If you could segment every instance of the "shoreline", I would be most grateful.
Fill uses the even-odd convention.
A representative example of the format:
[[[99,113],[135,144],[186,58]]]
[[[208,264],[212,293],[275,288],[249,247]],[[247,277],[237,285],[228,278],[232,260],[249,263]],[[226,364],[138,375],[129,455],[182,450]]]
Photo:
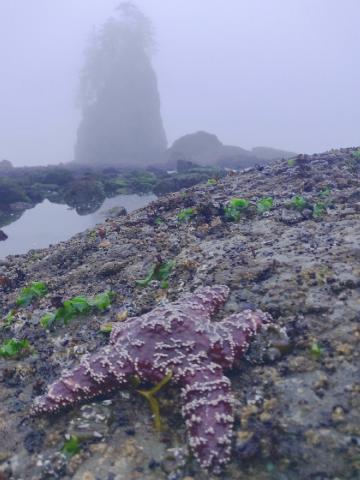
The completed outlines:
[[[166,431],[156,436],[148,406],[132,387],[107,398],[81,405],[54,418],[45,416],[33,419],[26,417],[33,399],[65,368],[77,363],[82,353],[95,351],[107,342],[107,336],[100,331],[101,325],[115,321],[125,308],[129,317],[143,314],[163,302],[176,300],[182,293],[203,285],[226,284],[232,293],[220,315],[239,311],[250,304],[272,314],[277,324],[286,329],[290,343],[264,356],[261,344],[254,346],[240,368],[229,374],[235,396],[235,420],[231,459],[224,478],[250,480],[277,478],[302,479],[321,474],[324,478],[353,479],[357,468],[356,445],[350,440],[358,434],[357,342],[359,334],[356,322],[360,300],[359,265],[360,224],[359,169],[354,149],[342,149],[321,154],[296,157],[293,162],[282,161],[257,169],[252,169],[161,197],[146,207],[83,232],[60,244],[17,257],[7,257],[7,266],[0,266],[0,307],[3,318],[12,309],[22,288],[33,281],[44,281],[49,292],[31,306],[17,310],[9,329],[2,330],[2,338],[27,338],[33,348],[32,352],[18,359],[0,359],[2,374],[0,397],[7,435],[0,438],[0,454],[5,475],[23,479],[30,470],[33,480],[49,477],[66,479],[103,478],[112,473],[121,477],[167,480],[174,471],[181,478],[188,476],[201,480],[210,479],[188,455],[185,430],[179,407],[179,391],[171,385],[161,393],[160,403]],[[46,331],[39,323],[43,314],[54,310],[55,303],[80,295],[91,296],[110,290],[117,294],[111,308],[104,313],[92,313]],[[135,282],[145,278],[160,256],[163,261],[175,261],[165,289],[156,280],[141,288]],[[236,221],[225,216],[226,209],[233,198],[248,200],[249,204]],[[74,435],[81,437],[81,450],[70,459],[61,454],[65,439]],[[273,206],[264,212],[258,211],[259,200],[273,198]]]

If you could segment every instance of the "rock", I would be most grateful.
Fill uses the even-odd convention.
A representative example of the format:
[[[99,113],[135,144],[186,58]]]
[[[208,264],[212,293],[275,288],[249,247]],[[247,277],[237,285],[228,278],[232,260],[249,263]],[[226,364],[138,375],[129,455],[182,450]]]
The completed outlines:
[[[184,173],[169,176],[159,180],[155,186],[153,190],[156,195],[161,195],[172,192],[175,192],[183,188],[188,188],[193,186],[199,183],[204,182],[215,174],[214,170],[208,170],[204,169],[206,170],[191,171]]]
[[[115,206],[110,209],[104,212],[102,214],[108,218],[116,218],[127,215],[127,211],[126,211],[125,207],[121,206]]]
[[[18,201],[20,202],[15,202],[10,204],[9,207],[12,211],[17,212],[19,212],[33,207],[34,205],[30,203],[26,202],[24,202]]]
[[[101,266],[99,270],[99,274],[105,276],[110,276],[115,274],[119,272],[125,267],[126,263],[127,262],[106,262],[105,264]]]
[[[346,208],[340,212],[340,215],[343,217],[345,217],[349,215],[353,215],[357,213],[357,210],[355,208],[351,208],[350,207]]]
[[[107,248],[111,247],[111,242],[108,240],[104,240],[100,242],[98,246],[100,247],[98,248],[103,248],[107,249]]]
[[[6,235],[1,229],[0,232],[0,241],[4,241],[8,239],[7,233]]]
[[[75,180],[68,185],[65,190],[64,197],[67,204],[75,208],[79,214],[85,214],[90,213],[98,209],[102,204],[105,199],[104,189],[101,183],[94,179],[84,179]]]
[[[303,220],[303,216],[300,212],[295,210],[291,210],[284,208],[283,210],[282,208],[280,220],[284,223],[288,225],[293,225],[298,223],[302,221]]]
[[[336,423],[344,422],[345,420],[345,412],[343,407],[341,406],[335,406],[332,412],[331,417],[332,421]]]
[[[188,171],[194,168],[198,167],[199,166],[195,163],[188,160],[183,159],[179,158],[176,163],[176,168],[179,173],[187,172]]]
[[[313,214],[313,211],[310,209],[308,208],[304,208],[306,209],[302,210],[301,214],[303,219],[308,219],[312,218]]]
[[[14,168],[12,164],[9,160],[4,159],[0,161],[0,172],[8,172],[12,170]]]
[[[81,480],[95,480],[95,476],[89,471],[85,471],[82,476]]]
[[[35,431],[31,431],[25,438],[24,441],[24,445],[27,451],[32,454],[32,453],[39,452],[41,451],[45,436],[45,432],[43,431],[33,430]]]
[[[253,432],[247,431],[242,430],[242,431],[237,432],[237,436],[235,448],[236,450],[236,455],[239,459],[244,460],[248,460],[255,457],[259,455],[260,451],[260,444],[259,440]]]
[[[188,170],[191,163],[195,163],[201,165],[218,165],[222,167],[237,168],[237,169],[255,165],[263,160],[265,163],[269,160],[257,156],[252,152],[240,147],[225,145],[220,141],[216,135],[203,131],[199,131],[194,133],[185,135],[176,140],[166,153],[166,158],[170,166],[174,166],[178,162]]]

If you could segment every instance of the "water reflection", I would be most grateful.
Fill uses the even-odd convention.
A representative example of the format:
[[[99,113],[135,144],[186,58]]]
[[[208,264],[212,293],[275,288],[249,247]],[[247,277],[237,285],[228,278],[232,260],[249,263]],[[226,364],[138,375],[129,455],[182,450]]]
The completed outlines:
[[[107,216],[108,210],[114,207],[123,206],[129,212],[145,206],[157,197],[154,195],[134,195],[120,195],[106,200],[97,211],[86,215],[80,215],[74,210],[65,205],[52,203],[46,200],[31,209],[25,211],[21,217],[9,225],[2,228],[3,232],[8,236],[8,240],[4,241],[0,243],[0,259],[10,254],[18,254],[25,253],[31,249],[43,248],[67,239],[76,234],[104,221]]]
[[[78,215],[87,215],[97,211],[99,209],[100,209],[103,203],[103,200],[97,200],[99,201],[94,201],[90,203],[86,204],[82,204],[76,205],[74,206],[75,210]]]

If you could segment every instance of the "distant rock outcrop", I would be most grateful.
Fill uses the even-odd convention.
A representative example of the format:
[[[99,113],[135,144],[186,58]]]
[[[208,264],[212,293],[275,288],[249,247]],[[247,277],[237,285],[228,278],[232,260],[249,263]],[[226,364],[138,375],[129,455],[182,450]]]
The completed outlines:
[[[294,157],[296,153],[276,149],[268,147],[255,147],[250,151],[237,146],[224,145],[216,135],[203,131],[199,131],[195,133],[185,135],[176,140],[166,153],[166,159],[170,167],[175,166],[179,161],[186,162],[193,162],[200,165],[218,165],[222,167],[237,168],[243,168],[260,164],[264,164],[277,159]]]
[[[110,18],[96,34],[89,45],[81,77],[79,98],[82,110],[82,118],[78,129],[74,160],[78,163],[89,165],[113,165],[138,166],[161,161],[167,144],[160,111],[160,100],[156,75],[151,63],[150,52],[153,44],[150,21],[132,4],[125,2],[119,6],[119,18]]]
[[[264,160],[269,160],[288,159],[296,156],[298,154],[297,153],[269,147],[258,146],[260,147],[256,147],[252,148],[252,153],[259,158],[260,158]]]
[[[0,161],[0,172],[5,172],[10,171],[14,168],[12,164],[9,160],[4,159]]]
[[[185,135],[176,140],[167,152],[168,159],[175,164],[179,160],[185,160],[200,164],[211,164],[216,162],[216,160],[220,154],[223,146],[216,135],[201,131],[194,133]]]

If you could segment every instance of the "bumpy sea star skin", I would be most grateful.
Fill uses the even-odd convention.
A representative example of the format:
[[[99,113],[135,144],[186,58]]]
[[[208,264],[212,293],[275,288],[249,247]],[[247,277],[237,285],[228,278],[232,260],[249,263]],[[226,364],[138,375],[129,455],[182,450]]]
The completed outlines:
[[[265,325],[271,323],[271,316],[259,310],[246,310],[229,316],[220,322],[211,322],[211,317],[224,303],[229,293],[228,286],[216,285],[197,289],[193,294],[186,294],[176,301],[156,308],[140,317],[134,317],[115,326],[110,337],[110,344],[94,354],[85,356],[78,367],[65,373],[49,387],[47,394],[36,399],[33,409],[34,413],[54,412],[83,400],[107,393],[124,385],[135,375],[143,381],[156,383],[162,380],[167,373],[172,372],[171,382],[180,385],[183,405],[182,411],[186,424],[190,447],[203,468],[217,470],[230,459],[233,414],[232,407],[233,399],[229,380],[222,371],[231,367],[246,351],[252,338]]]

